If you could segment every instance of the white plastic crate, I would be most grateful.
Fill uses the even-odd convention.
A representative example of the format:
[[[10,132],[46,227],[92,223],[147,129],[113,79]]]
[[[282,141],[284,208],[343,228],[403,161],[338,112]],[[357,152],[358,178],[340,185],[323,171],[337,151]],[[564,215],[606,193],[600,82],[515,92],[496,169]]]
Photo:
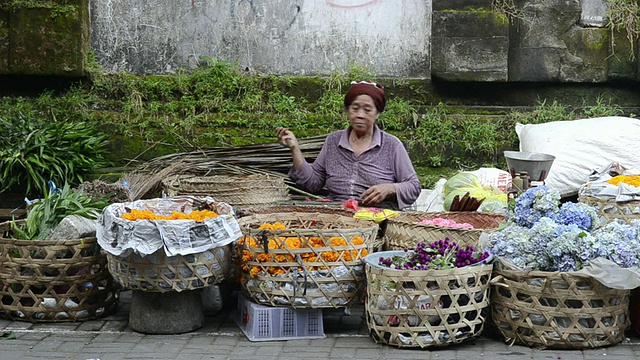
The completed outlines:
[[[240,328],[250,341],[263,341],[325,338],[323,326],[322,309],[296,309],[280,307],[270,307],[257,304],[247,299],[241,294],[238,295],[238,306],[236,314],[236,322]]]

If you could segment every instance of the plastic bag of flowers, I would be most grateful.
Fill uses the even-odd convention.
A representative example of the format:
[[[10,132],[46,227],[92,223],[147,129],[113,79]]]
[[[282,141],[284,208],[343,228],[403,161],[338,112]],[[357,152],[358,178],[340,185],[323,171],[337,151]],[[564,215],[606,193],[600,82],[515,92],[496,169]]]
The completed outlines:
[[[447,346],[478,336],[482,332],[486,318],[489,313],[489,284],[492,271],[492,256],[487,252],[478,252],[473,246],[461,246],[446,239],[428,244],[420,241],[413,250],[404,250],[376,252],[365,257],[365,271],[367,278],[367,299],[365,306],[368,328],[374,341],[399,347],[418,347],[423,348]]]
[[[241,286],[244,293],[253,300],[263,305],[299,308],[330,308],[349,307],[361,301],[365,286],[365,277],[362,258],[373,251],[378,229],[378,225],[370,221],[326,213],[291,213],[255,214],[238,219],[244,236],[236,244]]]
[[[492,285],[492,319],[498,330],[507,342],[545,348],[594,348],[618,343],[624,339],[624,331],[629,325],[629,290],[640,285],[639,259],[637,250],[640,246],[639,226],[615,221],[602,226],[595,209],[587,204],[567,202],[561,204],[559,192],[545,185],[528,190],[515,199],[515,204],[508,212],[506,221],[499,231],[489,234],[480,244],[496,257]]]

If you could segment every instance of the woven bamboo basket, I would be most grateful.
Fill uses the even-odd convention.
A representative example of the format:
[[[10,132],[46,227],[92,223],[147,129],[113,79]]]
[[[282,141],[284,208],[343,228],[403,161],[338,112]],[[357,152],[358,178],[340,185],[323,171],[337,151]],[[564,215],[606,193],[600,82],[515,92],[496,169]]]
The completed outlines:
[[[162,182],[165,194],[171,197],[181,195],[210,196],[217,201],[225,202],[235,207],[273,204],[290,201],[289,189],[283,178],[257,174],[250,175],[230,175],[196,176],[187,175],[170,177]]]
[[[185,255],[167,256],[163,248],[151,254],[144,256],[133,253],[125,257],[107,253],[108,267],[115,280],[122,286],[128,289],[162,293],[172,291],[194,290],[220,283],[229,277],[232,264],[233,243],[196,253]]]
[[[578,199],[579,201],[595,208],[603,224],[618,219],[622,220],[626,223],[630,223],[633,219],[640,219],[640,201],[618,202],[614,200],[602,200],[595,197],[579,194]]]
[[[426,348],[441,347],[459,343],[480,335],[490,311],[489,302],[490,281],[492,272],[492,265],[488,264],[443,270],[397,270],[377,265],[378,258],[391,256],[402,251],[385,251],[369,255],[365,260],[365,266],[368,286],[365,307],[368,329],[375,342],[401,347],[414,348]]]
[[[311,213],[269,213],[249,215],[238,220],[243,232],[243,238],[238,241],[237,247],[242,289],[247,296],[259,304],[274,306],[285,306],[295,308],[332,308],[349,307],[361,301],[365,286],[365,277],[362,258],[372,251],[378,228],[373,222],[333,214]],[[259,230],[260,225],[278,222],[284,225],[284,230]]]
[[[281,213],[310,213],[331,214],[339,216],[353,217],[356,212],[350,209],[334,206],[312,205],[271,205],[267,206],[260,206],[247,209],[245,213],[240,215],[240,217],[245,216],[248,214],[258,214]],[[382,228],[378,227],[378,232],[375,240],[374,241],[374,251],[379,251],[382,249],[383,241],[383,232]]]
[[[4,318],[30,322],[72,322],[92,320],[113,313],[118,307],[119,290],[106,268],[107,260],[95,237],[67,240],[18,240],[10,238],[12,232],[10,222],[0,223],[0,309]],[[18,221],[18,226],[24,221]]]
[[[385,250],[393,250],[412,249],[416,247],[417,242],[430,243],[448,238],[462,246],[477,246],[479,238],[482,233],[495,231],[504,219],[504,215],[499,214],[476,212],[402,212],[397,216],[387,220],[384,235]],[[420,224],[425,219],[432,220],[438,218],[452,220],[458,223],[468,223],[473,225],[473,229],[454,228],[441,226]]]
[[[495,264],[492,285],[491,305],[493,323],[506,342],[519,344],[538,348],[583,349],[602,347],[619,343],[625,338],[625,330],[630,326],[629,309],[630,290],[620,290],[609,288],[592,277],[581,277],[562,272],[526,271],[501,269],[499,264]]]
[[[249,214],[258,214],[281,213],[312,213],[333,214],[339,216],[353,217],[355,215],[355,211],[348,209],[336,206],[312,205],[267,205],[265,206],[256,206],[245,210]]]

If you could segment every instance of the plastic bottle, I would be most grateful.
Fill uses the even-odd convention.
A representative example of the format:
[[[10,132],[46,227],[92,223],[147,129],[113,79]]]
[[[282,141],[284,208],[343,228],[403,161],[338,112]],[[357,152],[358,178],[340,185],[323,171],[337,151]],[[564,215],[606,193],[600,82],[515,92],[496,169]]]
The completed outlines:
[[[520,173],[520,177],[522,180],[522,191],[527,191],[525,190],[529,189],[530,183],[530,179],[528,173],[529,172],[523,171],[521,172]]]

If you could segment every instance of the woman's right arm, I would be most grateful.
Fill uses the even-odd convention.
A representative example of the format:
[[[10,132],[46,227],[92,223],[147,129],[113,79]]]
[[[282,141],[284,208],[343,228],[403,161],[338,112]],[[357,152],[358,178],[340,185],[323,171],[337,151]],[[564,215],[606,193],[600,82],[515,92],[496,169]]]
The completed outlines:
[[[302,153],[295,135],[288,128],[277,128],[277,134],[280,144],[287,147],[291,150],[293,165],[288,175],[296,184],[311,192],[318,192],[322,190],[325,184],[326,176],[326,170],[324,167],[325,152],[324,145],[318,156],[312,165],[307,162]]]
[[[279,139],[279,143],[284,146],[288,147],[291,151],[292,155],[293,167],[296,170],[301,168],[306,162],[302,153],[299,147],[298,141],[293,132],[286,128],[280,127],[277,130],[277,135]]]

